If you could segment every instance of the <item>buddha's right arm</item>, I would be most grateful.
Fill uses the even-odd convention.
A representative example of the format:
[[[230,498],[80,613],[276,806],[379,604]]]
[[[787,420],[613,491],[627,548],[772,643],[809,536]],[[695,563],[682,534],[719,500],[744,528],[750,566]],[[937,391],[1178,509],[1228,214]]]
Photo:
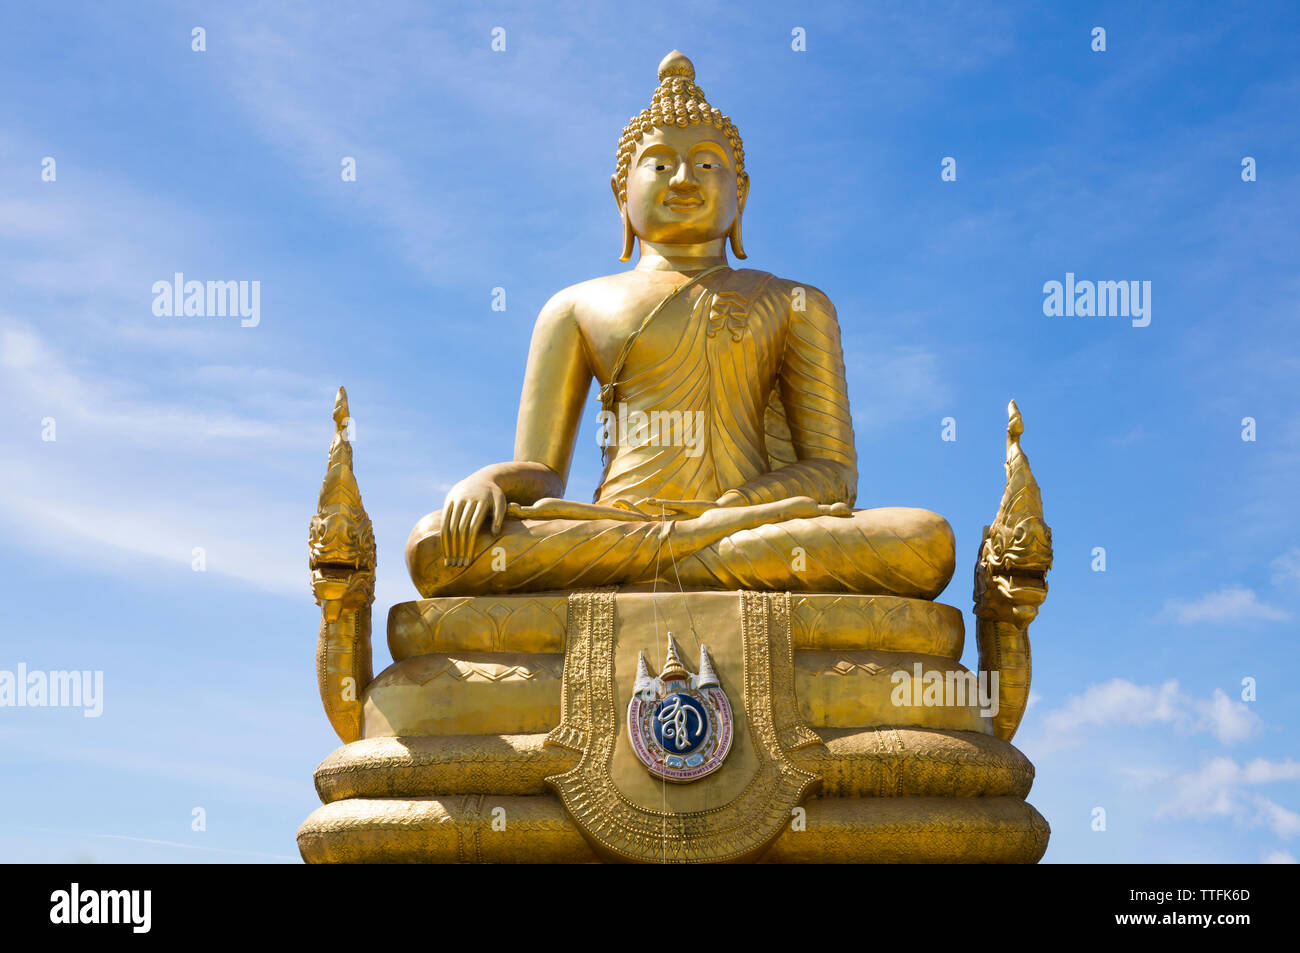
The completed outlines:
[[[494,536],[501,532],[509,503],[528,506],[543,498],[562,497],[591,376],[581,333],[566,292],[561,292],[548,301],[537,318],[530,348],[518,416],[514,460],[486,466],[453,486],[443,506],[443,550],[448,566],[467,565],[475,539],[485,524]]]
[[[559,485],[550,484],[551,491],[527,499],[509,497],[513,503],[529,504],[544,496],[560,497],[567,482],[581,417],[593,375],[582,334],[567,293],[561,292],[550,299],[539,314],[534,330],[524,377],[516,428],[515,461],[518,466],[543,466],[557,476]]]

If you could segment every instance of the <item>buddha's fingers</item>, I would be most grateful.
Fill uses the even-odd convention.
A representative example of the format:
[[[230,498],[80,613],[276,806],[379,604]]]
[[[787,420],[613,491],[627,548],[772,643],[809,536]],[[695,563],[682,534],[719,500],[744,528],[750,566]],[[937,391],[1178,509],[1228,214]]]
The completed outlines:
[[[442,520],[442,530],[439,537],[445,565],[451,566],[455,565],[456,553],[455,547],[454,530],[456,515],[462,504],[460,500],[454,500],[445,509]]]
[[[478,534],[486,515],[486,502],[479,500],[474,503],[468,516],[463,520],[461,529],[463,550],[466,555],[463,559],[463,564],[468,565],[470,557]]]
[[[493,537],[499,536],[503,529],[508,507],[506,495],[500,488],[494,484],[492,490],[492,512],[491,533]]]

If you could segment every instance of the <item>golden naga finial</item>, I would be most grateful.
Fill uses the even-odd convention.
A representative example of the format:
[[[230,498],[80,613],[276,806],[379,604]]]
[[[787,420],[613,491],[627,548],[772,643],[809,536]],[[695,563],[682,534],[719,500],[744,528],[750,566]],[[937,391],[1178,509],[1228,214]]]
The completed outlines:
[[[329,451],[328,468],[318,499],[318,517],[327,512],[345,512],[359,531],[369,531],[370,521],[364,510],[352,468],[353,463],[352,448],[347,435],[351,422],[345,388],[340,387],[334,405],[333,416],[335,430]],[[358,560],[362,558],[359,545],[344,547],[345,540],[337,536],[319,539],[312,535],[312,560],[324,563],[338,562],[337,556],[341,546],[349,550],[345,560],[350,560],[355,568],[363,568]],[[374,557],[373,534],[370,538],[370,564],[373,569]]]
[[[317,672],[322,701],[332,725],[345,743],[358,739],[361,732],[361,694],[371,678],[370,645],[370,608],[374,598],[376,547],[371,521],[365,512],[352,468],[352,448],[348,438],[350,420],[346,391],[340,386],[333,410],[335,430],[329,453],[329,466],[318,497],[318,507],[309,528],[309,567],[313,592],[323,614],[318,641]]]
[[[353,471],[352,448],[347,435],[350,421],[346,391],[340,386],[335,402],[333,414],[335,429],[329,452],[328,468],[319,494],[317,514],[313,518],[309,534],[309,554],[314,583],[336,577],[344,570],[351,570],[351,575],[368,573],[372,582],[375,563],[375,544],[371,522],[364,509]],[[318,602],[323,598],[318,591]]]
[[[341,385],[337,393],[332,415],[335,425],[335,433],[330,450],[330,466],[343,461],[334,459],[336,454],[347,453],[347,463],[351,466],[351,448],[347,433],[350,417],[347,394],[344,387]]]
[[[1006,445],[1006,485],[994,522],[985,528],[975,571],[974,599],[981,670],[999,673],[999,710],[994,719],[995,734],[1007,741],[1014,735],[1027,704],[1031,670],[1028,630],[1047,594],[1046,574],[1053,559],[1051,530],[1044,521],[1041,493],[1019,441],[1024,431],[1023,418],[1014,399],[1009,403]]]
[[[1027,576],[1030,581],[1039,580],[1045,593],[1045,574],[1052,564],[1051,532],[1043,520],[1043,507],[1040,490],[1020,443],[1025,423],[1016,403],[1013,399],[1008,406],[1008,423],[1006,443],[1006,484],[997,515],[992,525],[988,550],[991,567],[1012,575]]]

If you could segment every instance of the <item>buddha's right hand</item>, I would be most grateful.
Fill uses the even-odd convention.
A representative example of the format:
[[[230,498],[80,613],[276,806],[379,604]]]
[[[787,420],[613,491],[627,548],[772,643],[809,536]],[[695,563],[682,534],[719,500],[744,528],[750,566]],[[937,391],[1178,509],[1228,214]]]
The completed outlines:
[[[495,537],[501,533],[508,506],[506,494],[492,478],[476,473],[459,482],[447,493],[442,512],[442,529],[440,535],[445,565],[455,567],[468,566],[472,558],[475,538],[490,515],[491,519],[489,532]]]

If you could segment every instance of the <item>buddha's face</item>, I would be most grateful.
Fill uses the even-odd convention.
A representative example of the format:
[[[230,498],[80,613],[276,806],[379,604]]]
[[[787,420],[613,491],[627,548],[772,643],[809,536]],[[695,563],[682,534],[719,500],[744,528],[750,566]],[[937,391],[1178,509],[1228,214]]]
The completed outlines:
[[[626,189],[627,215],[634,232],[644,241],[655,243],[696,244],[726,236],[743,206],[744,182],[739,195],[733,152],[726,139],[711,125],[692,125],[655,130],[642,138],[629,166]]]

